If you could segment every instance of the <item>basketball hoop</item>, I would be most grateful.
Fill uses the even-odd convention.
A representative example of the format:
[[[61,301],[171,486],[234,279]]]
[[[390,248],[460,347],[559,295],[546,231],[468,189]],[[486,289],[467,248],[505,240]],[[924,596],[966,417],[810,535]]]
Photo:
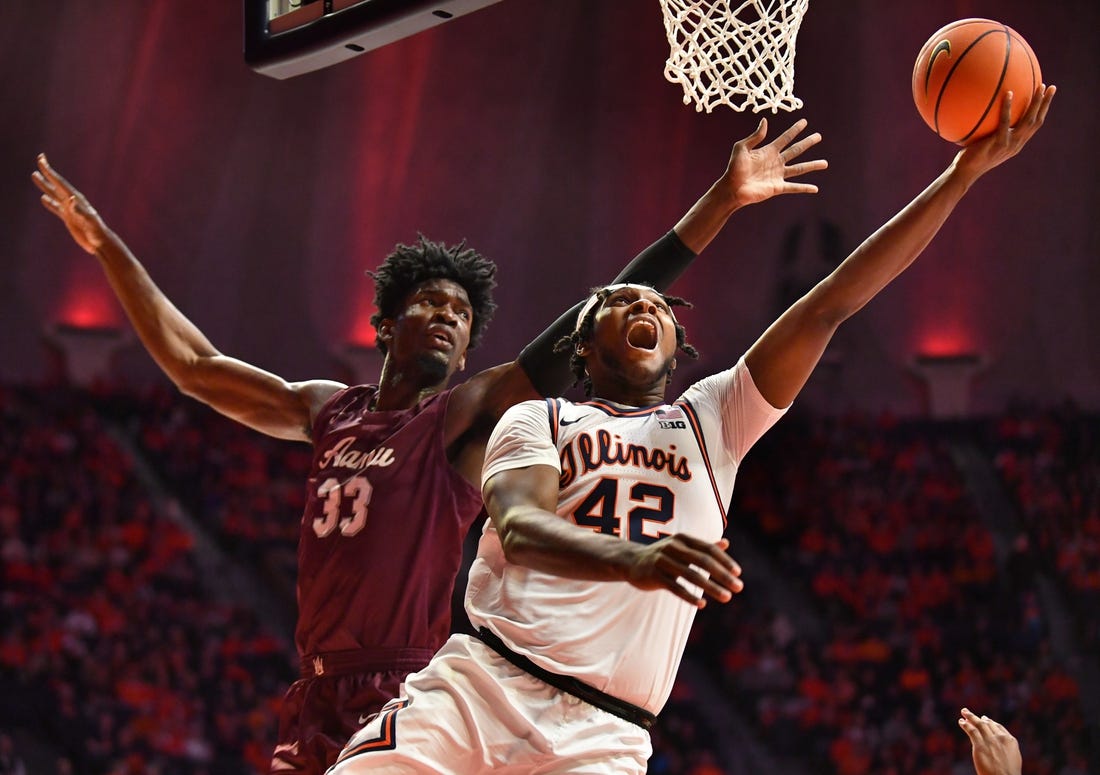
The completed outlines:
[[[765,109],[794,111],[804,104],[793,93],[795,45],[796,36],[810,0],[749,0],[739,3],[735,0],[660,0],[666,34],[671,50],[664,72],[666,79],[683,87],[685,104],[695,103],[696,110],[711,112],[716,105],[724,104],[739,112],[751,107],[754,113]]]

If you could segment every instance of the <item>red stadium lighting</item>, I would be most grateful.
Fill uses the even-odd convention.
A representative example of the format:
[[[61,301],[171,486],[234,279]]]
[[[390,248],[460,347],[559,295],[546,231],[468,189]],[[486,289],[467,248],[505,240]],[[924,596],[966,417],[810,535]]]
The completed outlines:
[[[369,309],[358,313],[351,332],[347,339],[348,345],[368,348],[372,348],[376,346],[377,333],[374,327],[370,322],[370,318],[373,313],[373,309]]]
[[[116,328],[120,322],[120,317],[116,303],[110,292],[106,287],[96,290],[86,287],[70,288],[56,316],[60,325],[81,329],[93,329]]]
[[[958,330],[941,330],[926,335],[921,338],[917,348],[918,354],[917,358],[939,358],[968,357],[972,352],[975,344],[972,338]]]
[[[383,357],[380,351],[373,344],[365,345],[349,342],[336,349],[335,354],[338,360],[351,371],[354,384],[371,384],[380,382]]]

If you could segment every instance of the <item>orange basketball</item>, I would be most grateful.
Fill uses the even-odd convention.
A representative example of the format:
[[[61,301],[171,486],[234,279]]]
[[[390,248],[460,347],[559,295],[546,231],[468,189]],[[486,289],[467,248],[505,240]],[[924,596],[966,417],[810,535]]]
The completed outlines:
[[[960,145],[965,145],[993,133],[998,125],[1004,92],[1013,91],[1011,123],[1015,124],[1026,110],[1041,80],[1041,73],[1037,58],[1029,45],[1016,31],[1004,24],[986,19],[971,18],[954,22],[937,31],[924,45],[916,59],[912,79],[913,98],[922,118],[940,137]]]

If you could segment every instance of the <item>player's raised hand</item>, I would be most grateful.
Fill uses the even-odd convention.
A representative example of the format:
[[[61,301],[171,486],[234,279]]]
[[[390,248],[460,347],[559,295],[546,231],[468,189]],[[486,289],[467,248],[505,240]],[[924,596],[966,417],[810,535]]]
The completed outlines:
[[[742,591],[741,568],[726,552],[729,544],[726,539],[711,543],[683,534],[677,534],[648,545],[637,545],[637,554],[629,570],[628,581],[635,587],[645,590],[667,589],[686,601],[700,608],[704,607],[708,597],[719,602],[728,602],[734,594]],[[702,590],[702,598],[682,584],[680,579]]]
[[[84,196],[50,166],[45,154],[39,154],[37,158],[38,170],[33,173],[32,178],[36,186],[42,191],[41,202],[48,210],[61,219],[78,245],[93,255],[106,241],[107,228],[98,214]]]
[[[1018,153],[1043,124],[1056,90],[1055,86],[1040,85],[1034,93],[1027,109],[1014,126],[1010,124],[1011,105],[1015,95],[1009,91],[1002,100],[1000,121],[996,132],[963,148],[956,157],[955,166],[975,179]]]
[[[1003,725],[985,716],[980,717],[963,707],[958,723],[971,739],[974,765],[978,775],[1020,775],[1022,768],[1022,758],[1017,740]]]
[[[767,134],[767,120],[762,118],[755,132],[734,144],[728,166],[719,184],[726,187],[728,194],[739,206],[760,202],[777,195],[797,193],[817,193],[818,187],[812,184],[791,182],[790,179],[828,168],[827,160],[821,159],[794,163],[800,156],[821,141],[821,135],[816,132],[800,139],[796,139],[806,129],[807,121],[801,118],[769,144],[761,145]]]

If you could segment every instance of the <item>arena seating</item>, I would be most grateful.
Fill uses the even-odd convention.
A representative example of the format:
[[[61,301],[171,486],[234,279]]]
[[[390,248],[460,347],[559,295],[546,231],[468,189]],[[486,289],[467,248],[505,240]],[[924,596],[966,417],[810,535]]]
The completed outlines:
[[[762,743],[807,773],[923,775],[970,772],[969,746],[954,722],[962,705],[1002,720],[1020,738],[1030,773],[1085,774],[1089,743],[1076,673],[1051,643],[1049,615],[1035,591],[1034,574],[1050,573],[1067,599],[1082,653],[1097,654],[1100,582],[1100,422],[1065,407],[1044,411],[1013,407],[996,419],[946,425],[864,416],[786,418],[752,450],[741,471],[731,512],[734,557],[740,542],[749,542],[819,620],[814,628],[753,587],[754,568],[746,568],[747,590],[727,606],[711,605],[699,615],[687,654],[725,703]],[[261,578],[292,606],[295,548],[310,447],[259,436],[166,389],[78,391],[60,387],[0,388],[0,554],[3,564],[0,622],[0,732],[16,730],[48,740],[69,769],[83,774],[264,772],[274,736],[274,711],[294,671],[286,633],[274,632],[245,600],[228,598],[203,576],[194,538],[153,493],[114,434],[121,431],[169,494],[231,558]],[[656,775],[730,775],[712,702],[692,681],[680,680],[657,728],[650,771]],[[998,557],[993,527],[976,507],[950,452],[960,435],[982,446],[1019,514],[1004,514],[1005,525],[1021,524],[1009,558]]]

